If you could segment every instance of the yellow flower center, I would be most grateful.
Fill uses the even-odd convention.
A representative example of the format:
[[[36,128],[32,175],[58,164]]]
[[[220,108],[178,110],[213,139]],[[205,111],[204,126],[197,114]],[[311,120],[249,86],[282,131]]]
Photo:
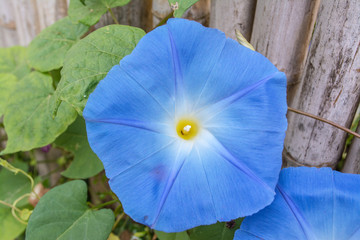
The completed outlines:
[[[194,138],[197,134],[199,130],[199,127],[196,121],[188,119],[180,119],[177,124],[176,129],[178,136],[182,138],[182,139],[189,140]]]

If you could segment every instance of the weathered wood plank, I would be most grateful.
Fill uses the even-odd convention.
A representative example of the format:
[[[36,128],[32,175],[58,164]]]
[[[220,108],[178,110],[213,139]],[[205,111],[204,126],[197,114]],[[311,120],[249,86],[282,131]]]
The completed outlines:
[[[184,13],[183,18],[196,21],[199,22],[205,26],[209,26],[210,6],[210,0],[200,0],[191,7]],[[168,16],[171,12],[172,11],[168,2],[168,0],[153,0],[152,5],[153,27],[157,26],[161,20]]]
[[[224,32],[227,36],[231,38],[236,39],[235,33],[235,29],[239,29],[243,36],[249,41],[251,36],[254,18],[256,3],[256,1],[252,0],[235,0],[231,1],[225,0],[211,0],[210,27],[216,28]]]
[[[360,0],[323,0],[320,7],[316,26],[300,87],[294,99],[294,108],[323,117],[346,127],[350,127],[352,121],[360,99],[360,54],[359,50],[360,44]],[[285,141],[284,153],[286,166],[292,165],[323,166],[335,167],[341,157],[346,137],[346,133],[324,123],[302,116],[289,113],[289,125]]]
[[[354,137],[350,146],[346,157],[344,166],[342,170],[342,172],[349,173],[360,174],[360,138],[358,138]],[[357,128],[356,132],[360,134],[360,123]],[[360,107],[359,105],[358,111],[359,117],[360,115]]]
[[[35,36],[40,32],[39,21],[36,8],[36,3],[34,0],[28,1],[30,0],[11,0],[15,20],[16,26],[16,30],[19,42],[19,44],[24,46],[28,45]]]
[[[152,19],[153,27],[154,27],[163,19],[169,14],[172,12],[170,11],[172,11],[168,2],[168,0],[152,0]]]
[[[33,38],[45,28],[49,26],[59,19],[63,18],[67,13],[67,5],[66,0],[14,0],[10,1],[4,0],[0,0],[1,7],[0,10],[1,17],[0,24],[0,31],[1,35],[0,40],[0,45],[3,46],[24,45],[25,46],[29,44]]]
[[[19,41],[17,37],[16,29],[16,25],[13,12],[13,9],[10,1],[6,0],[0,0],[0,47],[7,47],[20,44],[19,43]]]
[[[183,18],[196,21],[200,23],[205,26],[209,26],[210,20],[210,0],[200,0],[191,7],[184,13]]]
[[[265,55],[281,71],[286,73],[288,81],[288,92],[287,97],[290,107],[303,70],[314,25],[320,2],[320,0],[305,0],[301,1],[287,0],[276,0],[272,1],[262,0],[258,0],[257,3],[254,24],[251,39],[251,43],[257,51]]]
[[[130,3],[124,6],[120,7],[113,8],[112,10],[115,16],[119,23],[124,25],[128,25],[141,28],[147,31],[151,30],[152,26],[151,3],[151,1],[145,0],[132,0]],[[95,25],[95,28],[99,28],[111,24],[115,24],[109,12],[103,15],[98,24]]]

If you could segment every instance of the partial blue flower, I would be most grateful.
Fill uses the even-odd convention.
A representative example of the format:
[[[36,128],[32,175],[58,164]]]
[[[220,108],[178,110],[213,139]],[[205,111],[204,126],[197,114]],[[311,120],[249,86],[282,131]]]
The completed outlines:
[[[300,167],[298,168],[289,168],[281,171],[279,182],[276,188],[276,196],[274,202],[269,206],[252,216],[246,217],[242,224],[240,229],[235,233],[235,240],[245,239],[256,239],[277,240],[281,239],[314,240],[355,240],[360,239],[360,175],[340,173],[329,168],[312,168]]]
[[[285,117],[286,109],[286,77],[263,56],[240,45],[215,29],[206,28],[195,22],[181,19],[170,19],[166,26],[159,27],[146,35],[139,43],[132,53],[111,69],[105,79],[101,81],[94,92],[90,96],[84,112],[90,146],[103,162],[110,186],[122,202],[125,212],[136,221],[161,231],[170,232],[182,231],[200,225],[211,224],[217,221],[227,221],[255,213],[271,203],[275,194],[274,190],[280,172],[283,143],[287,122]]]

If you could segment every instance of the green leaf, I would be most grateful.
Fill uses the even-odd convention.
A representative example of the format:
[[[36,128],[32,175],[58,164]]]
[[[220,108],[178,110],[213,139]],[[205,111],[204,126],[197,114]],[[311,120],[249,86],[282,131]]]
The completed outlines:
[[[19,235],[25,231],[26,225],[18,221],[13,217],[11,212],[11,208],[5,207],[0,206],[0,227],[1,239],[4,240],[12,240],[19,236]]]
[[[211,225],[206,225],[197,227],[192,229],[188,231],[189,237],[190,235],[190,240],[206,240],[210,239],[223,240],[231,240],[234,238],[234,234],[237,229],[239,229],[241,223],[243,219],[244,218],[239,218],[239,219],[229,222],[219,222],[215,224]]]
[[[13,74],[7,73],[0,73],[0,117],[4,114],[6,107],[8,99],[12,91],[14,91],[15,88],[18,81],[17,77]]]
[[[118,64],[121,59],[132,52],[138,42],[145,34],[143,30],[133,27],[118,25],[109,25],[97,30],[78,42],[67,54],[64,62],[64,66],[61,72],[62,76],[56,91],[59,100],[69,102],[81,115],[90,93],[92,93],[99,81],[105,77],[107,73],[114,65]]]
[[[16,175],[12,172],[6,169],[7,168],[0,167],[0,200],[1,200],[9,204],[13,204],[13,202],[21,196],[27,193],[31,193],[31,183],[27,177],[20,173],[16,174]],[[28,169],[27,164],[19,161],[11,163],[15,167],[27,171]],[[16,206],[21,207],[29,203],[25,198],[24,200],[20,201]]]
[[[125,5],[131,1],[129,0],[82,0],[71,0],[69,6],[68,13],[72,21],[77,22],[81,22],[87,25],[91,26],[96,24],[100,19],[102,15],[106,13],[110,9],[116,7]]]
[[[185,12],[188,9],[199,0],[168,0],[169,3],[171,7],[174,12],[174,17],[179,18],[183,17],[182,16]]]
[[[29,63],[32,67],[40,71],[45,72],[55,69],[60,68],[63,64],[66,52],[88,31],[89,27],[86,25],[79,23],[75,24],[67,17],[65,17],[45,29],[30,43],[28,51]]]
[[[73,124],[69,126],[67,130],[60,136],[55,140],[55,145],[63,148],[68,151],[72,152],[74,155],[74,159],[70,166],[62,173],[63,176],[76,179],[81,178],[88,178],[93,176],[103,170],[103,164],[90,147],[87,138],[86,130],[85,125],[85,121],[80,117],[78,117]]]
[[[1,154],[5,154],[21,151],[25,151],[44,146],[54,141],[75,119],[77,115],[75,111],[66,103],[62,103],[59,108],[58,115],[54,120],[52,117],[52,110],[55,104],[54,91],[51,77],[37,72],[33,72],[24,78],[16,85],[16,89],[8,100],[4,121],[5,130],[8,135],[8,141],[5,149]]]
[[[26,75],[31,71],[26,61],[27,61],[27,50],[25,47],[15,46],[14,47],[6,48],[0,48],[0,73],[9,73],[13,74],[19,79],[23,78]]]
[[[69,239],[94,240],[106,240],[110,233],[114,222],[114,214],[110,209],[92,210],[87,207],[87,187],[85,182],[81,180],[75,180],[56,187],[51,190],[42,197],[30,217],[26,231],[26,240],[45,240],[50,239],[65,240]]]
[[[168,233],[154,230],[159,240],[190,240],[190,239],[186,231],[182,232]]]

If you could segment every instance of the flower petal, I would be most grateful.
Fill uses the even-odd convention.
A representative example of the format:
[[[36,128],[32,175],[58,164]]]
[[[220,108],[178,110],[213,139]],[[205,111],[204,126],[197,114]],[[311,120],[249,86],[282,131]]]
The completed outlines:
[[[156,102],[172,117],[174,116],[175,102],[175,72],[173,68],[173,63],[167,59],[172,59],[171,47],[168,35],[168,29],[166,25],[157,28],[156,31],[152,31],[145,35],[139,42],[131,54],[123,58],[120,62],[120,67],[127,75],[147,92],[151,94]]]
[[[210,193],[207,184],[207,180],[197,153],[192,147],[187,144],[176,142],[169,144],[163,151],[159,152],[140,162],[134,167],[128,168],[110,180],[110,184],[111,188],[117,195],[121,199],[125,212],[129,214],[135,221],[140,222],[158,230],[167,232],[182,231],[203,224],[209,224],[217,222],[214,212]]]
[[[216,223],[217,219],[215,214],[211,195],[206,174],[203,169],[202,162],[199,158],[196,148],[192,148],[191,152],[187,154],[182,166],[173,180],[171,188],[166,193],[166,198],[164,202],[156,201],[149,205],[153,208],[157,208],[160,206],[156,219],[149,225],[153,228],[167,232],[179,232],[199,225]]]
[[[168,115],[153,98],[150,94],[137,84],[117,66],[113,67],[104,80],[100,82],[95,90],[90,96],[84,112],[90,146],[103,162],[108,177],[110,178],[118,173],[118,172],[139,160],[159,150],[173,140],[172,132]]]
[[[249,234],[264,239],[358,239],[354,236],[359,236],[360,228],[360,191],[358,185],[360,179],[360,175],[345,174],[334,171],[329,168],[321,168],[321,169],[301,167],[284,169],[281,173],[277,189],[277,194],[273,203],[265,209],[254,215],[246,218],[243,222],[240,230],[236,232],[235,239],[252,239],[247,237]]]
[[[210,128],[215,128],[249,130],[278,132],[282,137],[285,132],[287,127],[286,112],[287,112],[286,97],[286,78],[284,74],[280,72],[278,72],[262,84],[257,86],[251,90],[243,91],[235,93],[235,95],[242,95],[238,98],[234,100],[232,99],[237,97],[233,95],[204,109],[199,113],[205,121],[205,127]]]
[[[169,19],[167,23],[169,33],[170,41],[172,44],[173,59],[175,68],[179,72],[177,88],[180,88],[179,92],[185,95],[187,107],[192,107],[206,84],[211,73],[220,56],[226,41],[225,34],[216,29],[206,28],[197,22],[180,19]]]
[[[275,66],[267,59],[259,53],[242,46],[232,39],[227,39],[219,59],[212,71],[210,76],[199,97],[199,98],[194,107],[195,110],[198,111],[206,106],[209,106],[229,96],[235,95],[239,92],[256,85],[256,84],[278,72]],[[279,93],[283,89],[279,89],[275,92]]]
[[[234,155],[223,145],[207,130],[203,130],[201,134],[199,142],[197,145],[199,150],[199,157],[202,161],[209,183],[210,190],[212,194],[212,198],[214,202],[216,216],[219,221],[229,221],[236,218],[250,215],[258,211],[268,205],[272,202],[275,194],[274,187],[277,181],[277,175],[275,173],[279,171],[280,166],[272,166],[265,170],[261,169],[265,172],[272,172],[270,177],[267,179],[252,170],[246,162]]]

